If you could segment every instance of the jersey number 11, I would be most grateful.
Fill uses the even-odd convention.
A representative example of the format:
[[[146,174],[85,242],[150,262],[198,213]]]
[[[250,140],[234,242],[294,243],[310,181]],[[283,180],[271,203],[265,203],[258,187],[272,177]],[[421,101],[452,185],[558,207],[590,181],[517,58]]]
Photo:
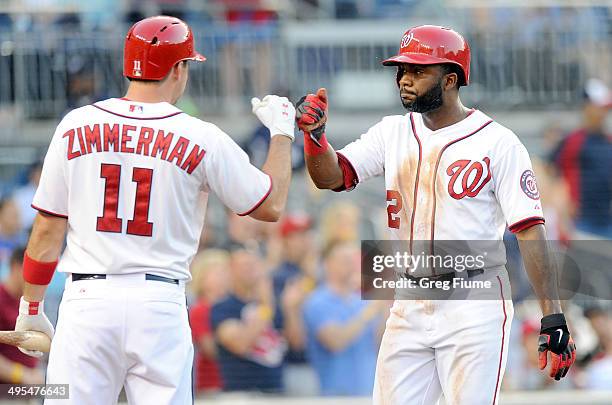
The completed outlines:
[[[101,178],[105,179],[104,203],[103,216],[97,218],[97,225],[96,230],[103,232],[121,233],[123,220],[118,217],[118,210],[120,190],[121,170],[121,165],[113,164],[101,164]],[[148,222],[148,215],[150,203],[152,176],[153,178],[153,170],[145,168],[133,168],[132,181],[136,183],[136,195],[134,209],[133,219],[127,221],[127,234],[152,237],[153,223]]]

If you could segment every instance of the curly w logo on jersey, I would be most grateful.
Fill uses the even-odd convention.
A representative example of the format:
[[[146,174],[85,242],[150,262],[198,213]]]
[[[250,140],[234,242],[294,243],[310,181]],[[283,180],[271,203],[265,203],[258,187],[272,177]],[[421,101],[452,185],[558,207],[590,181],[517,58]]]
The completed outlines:
[[[448,167],[446,171],[447,175],[451,176],[448,186],[449,195],[453,198],[458,200],[466,197],[475,197],[491,179],[490,160],[487,156],[480,161],[474,161],[462,159],[455,162]]]

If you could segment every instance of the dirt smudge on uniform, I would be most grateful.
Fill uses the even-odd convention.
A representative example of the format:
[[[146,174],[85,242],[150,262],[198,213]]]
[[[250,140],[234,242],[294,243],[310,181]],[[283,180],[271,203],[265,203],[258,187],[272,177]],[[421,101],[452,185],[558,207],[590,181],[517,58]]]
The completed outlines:
[[[446,174],[445,173],[446,169],[441,162],[438,168],[436,175],[436,182],[435,186],[436,198],[436,206],[437,206],[436,210],[440,209],[442,202],[446,197],[448,193],[447,188]]]
[[[423,310],[424,314],[428,315],[432,315],[434,313],[435,307],[435,301],[431,300],[424,300],[423,303]]]
[[[398,338],[397,333],[391,333],[387,330],[383,336],[377,361],[374,394],[374,400],[381,405],[392,405],[392,395],[394,391],[395,374],[392,371],[390,361],[395,358],[398,344]]]
[[[434,209],[434,198],[433,194],[436,181],[434,175],[436,163],[441,147],[434,147],[423,159],[421,166],[420,176],[418,188],[417,203],[417,210],[415,218],[415,231],[414,240],[430,240],[431,238]],[[425,254],[430,254],[428,243]]]
[[[413,207],[414,189],[418,160],[418,154],[411,153],[401,164],[397,173],[395,182],[397,192],[398,190],[402,197],[403,208],[400,212],[400,226],[402,238],[410,239],[411,219]]]
[[[461,365],[456,365],[452,368],[453,372],[453,376],[451,384],[451,396],[449,405],[456,405],[461,404],[461,397],[463,392],[463,388],[465,380],[465,367]]]
[[[401,325],[402,313],[398,310],[400,309],[393,309],[386,323],[386,327],[385,331],[393,331],[401,329]]]

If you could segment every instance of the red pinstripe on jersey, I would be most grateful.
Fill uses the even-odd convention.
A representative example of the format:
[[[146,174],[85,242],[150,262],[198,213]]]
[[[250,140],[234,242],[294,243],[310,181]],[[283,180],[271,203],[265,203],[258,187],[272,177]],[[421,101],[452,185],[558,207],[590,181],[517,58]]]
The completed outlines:
[[[417,167],[417,173],[415,182],[413,206],[413,210],[411,218],[410,243],[410,250],[412,251],[414,224],[414,218],[417,206],[417,201],[419,177],[422,157],[422,149],[419,137],[416,130],[413,114],[410,114],[411,125],[413,133],[419,145],[419,159]],[[493,122],[493,120],[489,120],[477,129],[466,135],[456,139],[448,143],[442,148],[438,154],[433,174],[432,175],[434,179],[438,170],[441,158],[446,149],[452,145],[468,138],[474,135]],[[431,253],[434,249],[435,223],[436,203],[436,195],[435,180],[432,184],[432,193],[433,201],[432,218],[430,232],[430,241]],[[432,275],[436,275],[434,267],[432,270]]]
[[[500,290],[502,305],[503,312],[504,314],[504,318],[502,326],[502,335],[500,352],[498,368],[496,382],[495,390],[493,398],[492,404],[495,405],[499,388],[501,372],[503,360],[503,356],[505,336],[505,330],[507,319],[507,315],[505,303],[505,299],[503,291],[503,288],[501,280],[499,276],[496,276],[500,286]]]
[[[417,169],[415,181],[415,185],[413,191],[413,199],[411,219],[410,238],[410,252],[412,255],[413,240],[414,224],[414,220],[416,211],[419,180],[422,157],[422,146],[419,138],[416,131],[413,115],[411,112],[410,116],[411,126],[413,135],[418,143],[419,151]]]

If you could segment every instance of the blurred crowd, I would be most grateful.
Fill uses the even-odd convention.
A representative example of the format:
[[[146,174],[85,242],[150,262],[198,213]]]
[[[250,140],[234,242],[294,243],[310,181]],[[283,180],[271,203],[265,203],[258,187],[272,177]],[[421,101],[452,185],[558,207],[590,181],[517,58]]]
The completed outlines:
[[[444,0],[219,0],[201,1],[187,0],[125,1],[95,0],[80,3],[75,0],[0,0],[0,76],[10,79],[0,87],[0,114],[5,107],[9,119],[14,106],[28,118],[53,118],[67,110],[122,91],[119,39],[131,23],[150,15],[169,14],[185,19],[195,32],[199,49],[208,57],[208,62],[193,70],[190,94],[197,102],[189,104],[190,109],[228,115],[248,109],[250,97],[285,90],[290,97],[300,97],[305,86],[313,81],[325,85],[354,72],[375,73],[381,59],[395,52],[403,27],[398,28],[397,38],[380,40],[376,20],[389,19],[399,26],[398,22],[447,24],[464,33],[472,48],[472,74],[474,80],[469,89],[472,100],[484,105],[518,105],[531,106],[546,102],[575,104],[575,96],[582,81],[589,76],[599,77],[611,84],[608,73],[611,66],[612,10],[610,6],[572,7],[563,1],[559,7],[470,7],[467,1],[462,8],[449,8]],[[336,27],[348,27],[350,40],[333,40]],[[368,28],[362,31],[349,28],[362,21],[368,21]]]
[[[12,18],[6,20],[20,29],[33,29],[48,23],[68,27],[72,25],[84,24],[93,29],[112,29],[121,18],[126,22],[135,22],[144,14],[169,14],[193,22],[225,19],[230,22],[256,21],[260,23],[285,19],[307,20],[312,19],[332,19],[394,18],[401,16],[418,17],[422,16],[435,17],[445,16],[463,8],[482,23],[491,22],[503,25],[522,17],[527,23],[524,36],[534,35],[552,23],[568,23],[570,17],[574,25],[580,25],[580,21],[590,21],[593,14],[598,14],[602,24],[609,16],[605,2],[593,2],[592,6],[578,5],[568,8],[567,2],[559,2],[558,7],[551,3],[544,7],[483,7],[482,3],[473,5],[469,1],[423,0],[208,0],[204,1],[186,0],[93,0],[86,2],[71,0],[2,0],[0,4],[1,13]],[[536,27],[536,20],[541,27]]]
[[[199,395],[227,391],[253,391],[297,396],[312,395],[369,395],[372,387],[377,353],[390,303],[385,301],[363,301],[360,294],[360,240],[365,238],[363,222],[377,222],[377,206],[366,212],[352,200],[336,199],[310,212],[291,211],[278,223],[264,223],[228,212],[222,208],[211,210],[198,252],[191,266],[193,280],[189,285],[189,314],[196,354],[193,382]],[[541,139],[549,147],[541,158],[534,156],[535,171],[538,176],[549,237],[568,247],[575,238],[612,239],[612,139],[605,129],[605,119],[612,106],[612,94],[602,81],[590,80],[585,87],[582,125],[573,132],[551,127]],[[612,389],[612,313],[605,300],[566,300],[566,312],[579,349],[579,365],[570,372],[570,378],[554,384],[555,389]],[[24,244],[35,213],[29,206],[40,176],[41,164],[36,162],[27,169],[27,180],[0,200],[0,266],[2,277],[0,288],[0,329],[12,329],[22,288],[21,265]],[[511,265],[513,260],[519,260],[509,235],[509,258],[516,310],[504,389],[553,389],[552,381],[537,369],[537,343],[540,313],[520,266]],[[9,346],[0,346],[0,382],[41,382],[43,377],[40,364]],[[56,274],[48,293],[45,308],[55,321],[63,284],[63,274]],[[253,141],[261,138],[257,129],[245,147],[255,162],[265,144]],[[309,200],[314,198],[307,185],[301,199]],[[293,170],[303,173],[303,165],[298,162]]]
[[[253,391],[294,395],[369,395],[372,388],[376,357],[390,303],[360,300],[360,240],[374,235],[383,239],[384,222],[377,219],[384,206],[364,210],[351,194],[323,204],[307,183],[299,187],[300,198],[316,209],[289,212],[278,224],[263,223],[221,210],[212,210],[191,268],[193,280],[189,285],[190,320],[196,354],[193,381],[199,395],[225,391]],[[392,17],[440,11],[443,1],[405,0],[289,0],[265,1],[251,0],[194,2],[187,0],[125,0],[119,8],[114,1],[27,0],[19,1],[0,1],[0,30],[43,31],[51,26],[63,29],[115,29],[117,21],[129,23],[157,13],[177,15],[197,25],[220,20],[232,28],[218,41],[223,68],[218,75],[229,112],[249,84],[248,94],[264,94],[275,88],[270,37],[275,36],[281,19]],[[573,130],[551,122],[542,133],[541,156],[532,156],[547,223],[548,236],[565,249],[576,239],[612,239],[612,137],[604,125],[612,105],[612,94],[603,80],[591,79],[584,86],[581,124]],[[568,379],[554,383],[537,369],[537,343],[540,313],[520,264],[515,241],[508,235],[508,253],[516,306],[507,371],[503,389],[600,389],[612,389],[612,311],[605,301],[566,301],[566,311],[579,352],[579,362]],[[595,41],[609,41],[612,21],[608,8],[552,9],[473,9],[469,18],[474,21],[475,76],[479,79],[503,71],[514,78],[526,71],[533,75],[522,83],[542,82],[559,91],[570,85],[582,86],[580,81],[549,75],[547,69],[519,69],[522,58],[517,57],[513,66],[505,59],[509,53],[494,49],[479,32],[521,20],[523,52],[529,60],[550,57],[532,50],[534,41],[578,48],[584,34]],[[24,247],[36,211],[29,207],[40,177],[41,162],[36,162],[8,182],[0,202],[0,331],[13,329],[22,288],[21,265]],[[9,346],[0,346],[0,382],[42,383],[44,365]],[[69,107],[75,107],[106,96],[93,88],[93,67],[75,58],[68,81]],[[256,165],[263,164],[269,138],[264,127],[258,127],[243,145]],[[63,275],[57,273],[46,296],[45,310],[54,323],[63,287]],[[241,76],[236,58],[245,50],[245,40],[253,55],[250,75]],[[564,38],[547,37],[547,27],[571,24],[582,29],[568,29]],[[294,149],[294,172],[302,174],[304,170],[299,140]],[[497,60],[501,69],[477,69]],[[609,71],[605,64],[592,67],[593,73]],[[593,59],[576,54],[583,61]]]

